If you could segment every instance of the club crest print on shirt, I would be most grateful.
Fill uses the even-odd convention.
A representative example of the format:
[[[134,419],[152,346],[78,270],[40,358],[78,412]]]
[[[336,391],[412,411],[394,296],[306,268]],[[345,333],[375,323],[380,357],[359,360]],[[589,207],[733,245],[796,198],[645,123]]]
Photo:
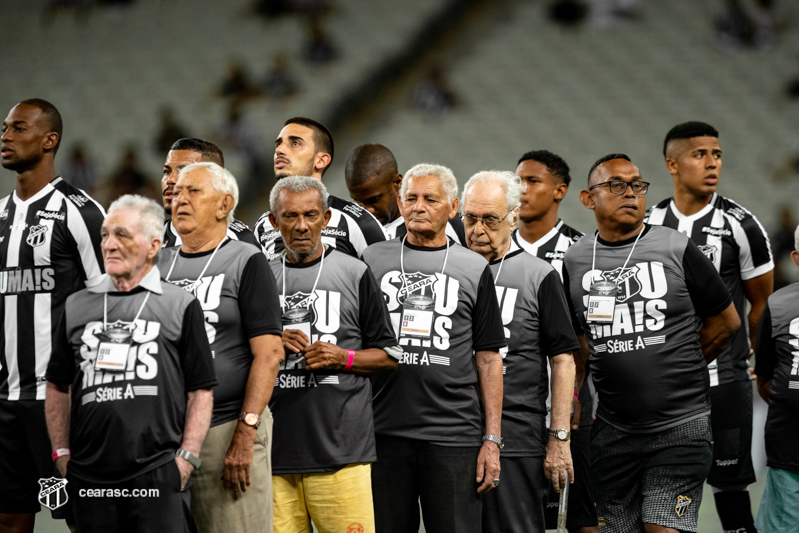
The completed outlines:
[[[178,280],[169,280],[170,283],[183,289],[196,297],[201,306],[205,320],[205,327],[209,344],[213,344],[216,339],[216,329],[214,325],[219,322],[219,315],[217,311],[221,302],[222,291],[225,279],[225,273],[212,276],[205,276],[197,280],[184,279]]]
[[[300,309],[306,309],[310,311],[310,325],[311,329],[310,342],[312,344],[317,341],[327,342],[333,344],[338,344],[337,334],[341,326],[341,292],[317,289],[312,294],[299,291],[285,296],[285,301],[281,295],[281,304],[285,311]],[[282,368],[287,369],[305,369],[305,359],[300,353],[288,354]]]
[[[640,349],[653,344],[661,344],[665,342],[665,335],[646,335],[662,330],[665,324],[665,311],[668,305],[664,299],[668,291],[668,286],[663,263],[656,261],[640,262],[624,269],[618,268],[608,271],[591,270],[582,277],[582,286],[585,291],[583,302],[588,307],[589,290],[592,283],[600,279],[615,282],[618,288],[614,316],[612,324],[588,324],[594,340],[606,337],[635,334],[642,334],[633,339],[621,342],[612,341],[594,346],[597,352],[605,352],[626,351]]]

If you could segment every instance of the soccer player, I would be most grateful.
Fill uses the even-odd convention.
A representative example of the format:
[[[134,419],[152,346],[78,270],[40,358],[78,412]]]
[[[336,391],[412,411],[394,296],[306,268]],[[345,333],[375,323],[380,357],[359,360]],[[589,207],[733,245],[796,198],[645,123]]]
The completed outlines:
[[[55,172],[54,160],[61,141],[62,121],[58,110],[50,103],[40,99],[29,99],[14,106],[3,122],[0,152],[3,167],[16,173],[16,187],[14,192],[0,201],[0,282],[2,329],[4,358],[0,374],[0,527],[18,531],[32,531],[35,515],[41,508],[38,498],[40,487],[38,480],[53,477],[54,470],[44,411],[46,385],[45,373],[51,354],[54,327],[61,317],[67,296],[85,287],[102,274],[102,259],[100,253],[100,230],[105,214],[102,208],[83,191],[73,187]],[[68,518],[68,506],[53,511],[55,518]]]
[[[229,238],[229,224],[238,201],[239,192],[235,177],[215,163],[194,163],[183,168],[174,189],[173,225],[182,241],[180,248],[164,249],[159,260],[160,269],[165,280],[182,287],[199,299],[206,321],[206,330],[214,358],[214,366],[219,384],[214,391],[214,406],[211,426],[201,451],[205,467],[193,474],[192,509],[199,530],[207,532],[243,533],[264,528],[271,530],[272,514],[272,497],[270,447],[272,439],[272,419],[267,407],[283,353],[278,295],[274,277],[260,248]]]
[[[401,237],[407,233],[404,219],[401,215],[397,201],[398,194],[402,183],[402,176],[399,172],[396,160],[392,152],[385,146],[378,144],[365,144],[355,148],[348,158],[345,168],[345,181],[351,196],[356,203],[374,215],[382,225],[388,239]],[[446,234],[462,245],[465,243],[463,224],[457,215],[448,221]]]
[[[740,322],[730,295],[712,264],[689,238],[673,230],[644,224],[646,183],[626,154],[611,154],[598,160],[589,171],[588,188],[579,195],[584,206],[594,212],[599,232],[581,238],[565,254],[563,269],[565,290],[590,349],[590,366],[600,402],[592,435],[592,469],[597,488],[597,515],[609,531],[644,531],[648,533],[696,532],[703,484],[711,465],[712,449],[710,427],[709,382],[705,366],[727,346]]]
[[[663,148],[667,168],[673,178],[674,197],[661,202],[649,213],[648,224],[668,226],[687,235],[712,262],[731,294],[741,322],[745,324],[746,302],[752,304],[748,316],[748,328],[739,328],[729,347],[708,368],[710,377],[712,410],[711,421],[714,439],[713,464],[707,481],[713,487],[716,506],[724,531],[755,532],[747,486],[755,481],[751,451],[753,405],[751,377],[748,358],[757,342],[758,324],[766,302],[773,289],[773,260],[766,232],[754,215],[735,202],[716,193],[722,168],[722,155],[717,130],[703,122],[686,122],[673,127],[666,136]]]
[[[275,142],[274,165],[275,176],[279,179],[290,176],[308,176],[321,180],[332,162],[334,154],[334,146],[332,134],[325,126],[309,118],[295,117],[286,121]],[[327,200],[331,211],[331,219],[322,233],[322,242],[359,259],[368,245],[387,239],[378,221],[368,211],[353,203],[330,195]],[[270,260],[278,256],[283,249],[283,244],[279,231],[273,227],[266,212],[258,219],[254,230],[256,237]]]
[[[799,355],[796,349],[799,340],[799,310],[796,305],[799,295],[799,283],[795,283],[776,292],[770,296],[761,318],[756,355],[756,370],[758,390],[762,398],[769,403],[765,432],[766,453],[769,470],[755,525],[761,533],[788,533],[796,529],[799,519],[799,448],[796,444],[799,439]],[[794,251],[790,253],[792,262],[799,267],[799,226],[794,233]]]
[[[364,255],[384,294],[403,353],[398,370],[374,377],[374,406],[378,461],[372,474],[377,532],[417,533],[419,526],[419,499],[427,531],[481,532],[483,495],[500,483],[502,380],[502,360],[498,350],[507,347],[491,270],[484,257],[456,244],[446,236],[446,224],[458,211],[457,182],[450,169],[442,166],[423,164],[411,168],[404,178],[398,201],[409,232],[404,237],[369,247]]]
[[[321,243],[321,233],[331,216],[326,200],[328,196],[323,183],[311,177],[295,176],[279,180],[270,193],[270,221],[280,232],[286,247],[283,255],[269,262],[280,287],[284,322],[283,343],[287,358],[281,367],[271,404],[276,423],[273,450],[275,533],[311,532],[310,520],[323,532],[375,532],[371,482],[371,464],[376,458],[370,374],[395,369],[401,353],[391,327],[387,310],[377,283],[365,263]]]
[[[569,412],[572,405],[575,368],[572,352],[580,346],[573,330],[560,276],[550,265],[519,248],[510,237],[516,222],[522,185],[519,177],[510,172],[489,171],[476,174],[464,185],[462,209],[468,247],[490,262],[509,348],[503,351],[503,405],[502,432],[507,443],[501,452],[502,489],[486,494],[483,513],[483,529],[485,533],[509,531],[537,532],[545,529],[544,504],[550,478],[556,490],[573,481],[570,447]],[[547,414],[545,402],[549,389],[547,363],[552,365],[552,396],[555,400],[548,434],[543,430]]]
[[[224,161],[223,152],[214,144],[197,138],[181,138],[174,142],[168,154],[163,167],[163,174],[161,182],[162,196],[166,221],[164,227],[163,247],[181,246],[181,238],[171,222],[172,214],[171,207],[175,196],[174,187],[180,171],[187,165],[200,162],[209,162],[214,163],[224,168]],[[253,233],[245,223],[233,218],[228,225],[227,236],[231,239],[250,243],[256,246],[260,247]]]
[[[163,211],[155,201],[134,195],[126,195],[112,203],[102,229],[103,255],[107,274],[95,285],[71,296],[53,334],[55,351],[47,369],[47,422],[57,468],[67,479],[78,530],[104,533],[154,531],[187,532],[194,530],[189,501],[190,474],[202,466],[201,448],[211,417],[215,377],[211,351],[204,333],[204,320],[198,300],[161,280],[155,261],[161,247]]]
[[[518,229],[511,234],[514,243],[529,253],[550,263],[560,275],[565,251],[584,235],[566,224],[558,216],[559,206],[566,194],[571,180],[569,166],[561,157],[546,150],[536,150],[523,154],[517,164],[516,173],[521,179],[524,186],[520,204]],[[575,483],[570,487],[567,520],[567,528],[573,533],[596,533],[598,524],[594,502],[593,486],[590,470],[590,433],[593,425],[594,387],[586,373],[587,349],[583,335],[577,335],[582,349],[575,351],[576,373],[575,391],[578,391],[571,428],[571,453],[575,474]],[[551,489],[546,512],[547,529],[556,529],[558,493]],[[547,409],[551,399],[547,396]]]

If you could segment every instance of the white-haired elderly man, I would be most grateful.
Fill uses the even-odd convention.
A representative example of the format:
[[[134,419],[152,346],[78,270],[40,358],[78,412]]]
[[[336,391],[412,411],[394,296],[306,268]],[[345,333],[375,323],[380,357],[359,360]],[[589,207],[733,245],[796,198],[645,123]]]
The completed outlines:
[[[54,349],[47,371],[46,416],[57,469],[68,479],[69,499],[73,501],[78,530],[105,532],[168,531],[185,532],[194,530],[189,498],[190,472],[200,466],[201,447],[210,423],[213,402],[212,389],[216,384],[211,352],[205,336],[203,314],[197,299],[161,280],[159,270],[155,263],[163,233],[163,208],[153,200],[127,194],[111,204],[102,227],[102,252],[106,273],[97,284],[68,297],[64,316],[53,333]]]
[[[271,191],[269,221],[280,233],[286,249],[269,263],[280,285],[284,327],[283,340],[287,358],[281,369],[271,404],[275,418],[275,438],[273,450],[274,494],[274,529],[276,533],[310,533],[312,520],[320,532],[350,532],[373,533],[375,529],[371,485],[371,465],[376,459],[370,374],[395,369],[400,353],[381,292],[368,267],[339,248],[323,244],[322,232],[331,217],[326,188],[319,180],[304,176],[283,177]]]
[[[544,510],[549,478],[556,490],[573,479],[568,427],[574,387],[575,365],[572,354],[579,346],[570,318],[568,306],[558,272],[548,263],[526,252],[510,238],[518,218],[522,185],[519,177],[508,171],[483,171],[471,177],[463,189],[462,210],[467,246],[488,260],[493,273],[508,349],[502,350],[504,387],[502,425],[505,442],[501,460],[504,485],[486,496],[483,513],[483,531],[487,533],[507,531],[545,531]],[[551,366],[552,413],[550,430],[546,429],[548,383],[547,360]]]
[[[238,200],[238,187],[231,173],[212,162],[190,164],[183,168],[174,187],[172,222],[181,239],[180,248],[165,249],[159,262],[165,280],[183,288],[198,298],[205,317],[207,335],[214,357],[214,366],[219,384],[215,391],[214,411],[208,436],[203,445],[204,468],[195,473],[192,494],[192,508],[199,530],[207,532],[229,532],[271,531],[272,509],[270,454],[272,419],[267,407],[283,355],[278,295],[274,277],[263,253],[257,248],[228,236],[228,227]]]
[[[799,487],[799,447],[795,446],[799,438],[799,373],[797,369],[799,362],[797,347],[799,336],[799,309],[796,304],[799,297],[799,283],[794,283],[770,295],[760,321],[757,348],[756,370],[758,391],[769,404],[765,430],[765,445],[769,470],[755,525],[759,531],[766,533],[789,531],[799,522],[799,508],[795,505]],[[799,267],[799,226],[794,233],[795,249],[790,255],[793,263]]]
[[[499,352],[506,344],[491,269],[481,256],[451,241],[445,234],[447,221],[458,212],[457,182],[451,170],[440,165],[420,164],[407,171],[397,200],[408,231],[404,237],[368,247],[363,259],[372,269],[383,292],[403,352],[398,371],[373,378],[375,421],[378,460],[372,472],[377,532],[417,532],[419,524],[419,499],[427,531],[481,532],[482,494],[499,484],[501,437],[502,383],[502,362]]]

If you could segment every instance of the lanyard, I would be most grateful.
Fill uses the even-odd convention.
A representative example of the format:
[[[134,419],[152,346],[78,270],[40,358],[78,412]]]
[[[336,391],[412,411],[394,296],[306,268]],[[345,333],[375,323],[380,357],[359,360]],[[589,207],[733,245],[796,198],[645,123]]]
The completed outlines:
[[[506,257],[510,251],[510,248],[503,256],[500,262],[499,267],[495,276],[495,281],[494,279],[495,284],[498,282],[499,276],[501,272],[504,261]]]
[[[633,253],[638,241],[643,233],[645,228],[642,227],[641,231],[637,235],[633,245],[629,254],[627,258],[624,263],[620,272],[623,273],[624,269],[627,265]],[[598,239],[598,231],[593,244],[592,265],[592,273],[595,269],[596,246]],[[614,280],[614,284],[618,287],[618,278]]]
[[[227,236],[220,241],[220,242],[215,248],[209,259],[206,263],[203,269],[197,279],[193,281],[188,285],[190,288],[193,284],[202,279],[202,278],[210,264],[222,244],[228,240]],[[178,250],[176,253],[170,268],[167,274],[166,273],[165,281],[170,281],[169,278],[175,266],[180,251]]]
[[[407,233],[402,238],[400,260],[401,272],[404,280],[406,279],[404,267],[404,254],[405,242],[407,238]],[[450,249],[450,244],[447,240],[446,247],[446,251],[444,260],[440,274],[443,276],[447,262]]]
[[[132,322],[134,331],[136,327],[136,321],[139,317],[143,310],[148,300],[151,293],[148,290],[144,300],[135,317]],[[108,327],[107,312],[107,297],[108,293],[104,293],[104,302],[103,325],[103,330],[106,330]]]
[[[282,290],[283,294],[282,309],[285,313],[286,289],[286,253],[283,254],[282,269]],[[315,291],[322,272],[324,262],[324,258],[327,251],[323,244],[323,252],[321,258],[320,266],[312,289],[310,293],[309,300],[315,293]]]

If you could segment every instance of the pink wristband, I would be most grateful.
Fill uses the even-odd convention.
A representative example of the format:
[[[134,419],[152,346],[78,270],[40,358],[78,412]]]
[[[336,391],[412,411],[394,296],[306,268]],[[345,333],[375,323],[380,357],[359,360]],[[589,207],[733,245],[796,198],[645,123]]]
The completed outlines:
[[[344,366],[344,370],[348,370],[350,369],[352,365],[354,360],[355,352],[354,350],[347,350],[348,356],[348,361],[345,367]]]
[[[56,461],[58,457],[66,456],[71,455],[71,452],[69,448],[59,448],[52,452],[52,461]]]
[[[574,391],[574,398],[576,399],[580,398],[579,397],[578,391]]]

